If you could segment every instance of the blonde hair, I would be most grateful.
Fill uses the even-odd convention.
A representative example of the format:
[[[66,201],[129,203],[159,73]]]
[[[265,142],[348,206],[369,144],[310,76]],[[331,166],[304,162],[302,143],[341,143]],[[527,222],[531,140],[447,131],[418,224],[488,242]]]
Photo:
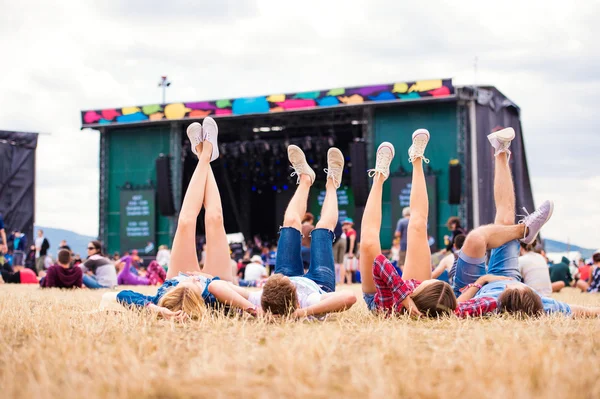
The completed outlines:
[[[207,311],[205,303],[201,295],[200,295],[188,287],[184,286],[178,286],[166,292],[160,299],[158,303],[158,306],[164,307],[174,312],[181,310],[187,315],[194,319],[201,318]]]

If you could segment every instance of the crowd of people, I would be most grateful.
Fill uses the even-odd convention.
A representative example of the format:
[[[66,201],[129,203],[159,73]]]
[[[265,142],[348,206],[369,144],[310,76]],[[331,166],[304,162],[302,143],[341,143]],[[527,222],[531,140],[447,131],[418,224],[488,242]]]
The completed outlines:
[[[330,148],[327,155],[326,194],[318,220],[307,211],[308,195],[316,177],[302,150],[293,144],[288,147],[288,157],[297,179],[297,190],[287,206],[277,245],[263,244],[258,237],[246,243],[230,243],[225,233],[220,194],[210,163],[219,157],[218,130],[215,120],[207,116],[203,125],[193,122],[188,129],[188,139],[199,160],[185,195],[172,248],[160,247],[156,258],[146,266],[136,250],[109,258],[103,254],[100,241],[89,242],[86,260],[77,259],[67,247],[59,250],[56,264],[48,266],[36,259],[37,278],[42,287],[69,287],[110,288],[120,285],[159,285],[156,295],[150,296],[131,290],[105,294],[104,298],[129,308],[143,308],[167,318],[180,320],[201,316],[211,309],[244,312],[254,316],[323,317],[329,313],[346,311],[356,303],[356,297],[351,290],[336,291],[336,285],[360,282],[366,306],[373,312],[391,315],[405,313],[415,316],[436,317],[443,315],[462,317],[479,317],[500,312],[529,316],[552,313],[584,317],[600,315],[600,309],[567,304],[550,297],[551,293],[570,285],[587,292],[596,292],[600,286],[600,253],[593,255],[593,265],[571,266],[568,261],[549,266],[537,239],[542,228],[551,218],[554,207],[553,201],[544,201],[537,210],[516,222],[515,197],[509,159],[514,130],[509,128],[493,132],[487,137],[495,153],[494,204],[496,216],[493,224],[467,231],[456,216],[448,220],[449,233],[441,251],[432,254],[433,241],[427,232],[429,207],[423,163],[430,163],[424,154],[431,137],[426,129],[415,130],[408,155],[413,167],[410,206],[404,209],[397,225],[392,248],[384,255],[380,242],[383,185],[389,176],[389,167],[395,155],[394,145],[385,141],[378,147],[374,168],[368,171],[372,183],[358,235],[352,219],[338,220],[337,192],[344,168],[344,156],[338,148]],[[204,207],[206,239],[197,252],[196,219]],[[39,232],[35,247],[40,252],[50,246]],[[9,278],[25,269],[2,271]]]

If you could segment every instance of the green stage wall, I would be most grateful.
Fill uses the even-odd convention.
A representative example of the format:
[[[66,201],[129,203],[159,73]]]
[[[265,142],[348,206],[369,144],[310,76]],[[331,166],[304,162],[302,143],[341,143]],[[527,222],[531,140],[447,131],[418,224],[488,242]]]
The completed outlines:
[[[458,211],[458,205],[448,205],[449,185],[449,178],[448,169],[450,160],[457,158],[457,107],[455,102],[441,103],[418,104],[378,109],[374,113],[374,140],[373,153],[381,142],[388,141],[394,145],[396,153],[390,169],[393,174],[401,165],[408,173],[412,172],[412,168],[408,161],[408,149],[411,144],[412,133],[419,128],[427,128],[432,136],[424,155],[431,160],[429,165],[434,171],[437,178],[437,205],[438,223],[435,236],[438,246],[443,246],[443,238],[448,232],[445,223],[450,216],[457,215]],[[381,236],[382,248],[390,248],[395,227],[395,221],[392,221],[391,196],[390,184],[388,180],[384,186],[383,199],[383,214]]]
[[[120,187],[128,182],[135,186],[142,186],[151,181],[156,185],[156,169],[155,162],[160,153],[169,154],[169,125],[164,126],[131,128],[111,130],[108,134],[108,149],[107,181],[108,192],[106,216],[107,240],[107,251],[111,253],[118,251],[127,251],[132,248],[120,248],[120,208]],[[169,218],[158,215],[158,207],[156,207],[156,235],[155,239],[156,247],[163,244],[170,245],[169,226]]]

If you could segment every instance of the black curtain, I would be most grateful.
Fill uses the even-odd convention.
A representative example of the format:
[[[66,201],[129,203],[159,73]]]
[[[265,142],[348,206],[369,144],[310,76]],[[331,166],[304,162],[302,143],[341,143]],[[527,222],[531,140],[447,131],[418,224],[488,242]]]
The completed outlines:
[[[478,88],[476,111],[478,166],[479,216],[481,225],[493,223],[495,214],[493,187],[494,171],[494,154],[486,136],[496,128],[502,128],[511,127],[515,130],[516,136],[511,145],[512,154],[510,163],[513,176],[516,199],[517,214],[522,214],[521,208],[525,206],[530,213],[535,209],[528,169],[520,117],[520,109],[495,88]]]
[[[38,137],[37,133],[31,133],[0,131],[0,211],[4,218],[7,235],[14,230],[19,230],[26,234],[30,243],[33,238],[33,233],[35,202],[35,153]]]

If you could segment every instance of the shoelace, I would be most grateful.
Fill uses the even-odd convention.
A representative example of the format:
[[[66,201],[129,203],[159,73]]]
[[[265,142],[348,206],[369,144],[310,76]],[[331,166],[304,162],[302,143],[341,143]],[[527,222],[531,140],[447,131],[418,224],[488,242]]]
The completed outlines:
[[[428,142],[419,141],[415,141],[409,149],[409,161],[411,164],[415,159],[421,157],[424,162],[428,164],[430,162],[429,159],[424,157],[424,153],[427,143]],[[412,153],[416,153],[421,155],[415,156],[410,155]]]
[[[301,173],[295,168],[294,167],[294,172],[291,173],[290,176],[291,177],[297,176],[297,183],[295,184],[299,184],[300,183],[300,179]]]
[[[327,175],[327,178],[331,178],[333,181],[336,188],[339,188],[341,184],[341,180],[340,182],[336,177],[336,173],[340,175],[340,177],[343,172],[344,171],[339,168],[335,168],[331,169],[325,168],[324,171]]]
[[[377,160],[375,168],[367,171],[369,177],[374,177],[378,173],[385,176],[387,172],[387,167],[384,167],[384,165],[389,165],[391,163],[392,155],[391,153],[383,152],[377,155]]]
[[[542,210],[537,210],[530,214],[525,207],[522,207],[522,210],[527,214],[525,215],[517,215],[517,216],[522,218],[523,219],[519,220],[518,224],[526,224],[527,219],[528,220],[536,220],[544,216],[543,215],[541,211]],[[529,228],[525,228],[524,238],[527,237]]]

